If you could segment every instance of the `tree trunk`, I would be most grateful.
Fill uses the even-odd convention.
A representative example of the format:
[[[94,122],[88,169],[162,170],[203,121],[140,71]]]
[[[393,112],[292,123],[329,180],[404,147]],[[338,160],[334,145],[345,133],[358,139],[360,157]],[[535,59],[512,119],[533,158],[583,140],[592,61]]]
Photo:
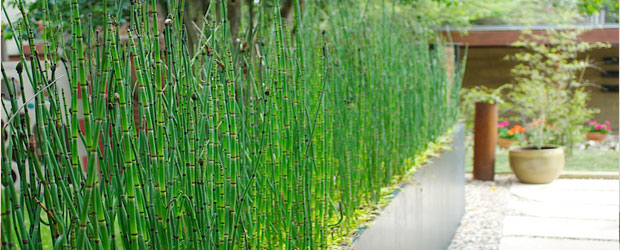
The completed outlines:
[[[184,24],[186,25],[188,41],[188,46],[192,52],[195,51],[193,46],[197,46],[203,28],[205,15],[209,7],[209,1],[201,0],[186,0],[186,7],[184,10]]]
[[[233,44],[237,45],[236,41],[238,37],[238,35],[241,19],[241,1],[243,0],[228,0],[227,11],[227,18],[229,22],[230,26],[231,37],[233,41]]]
[[[284,4],[281,6],[280,10],[280,14],[281,18],[286,19],[287,19],[291,12],[294,12],[294,1],[296,0],[285,0]],[[300,9],[303,9],[304,1],[305,0],[298,0],[299,2]]]
[[[285,0],[283,4],[280,9],[280,14],[281,18],[286,19],[287,19],[290,13],[293,8],[293,1],[295,0]]]

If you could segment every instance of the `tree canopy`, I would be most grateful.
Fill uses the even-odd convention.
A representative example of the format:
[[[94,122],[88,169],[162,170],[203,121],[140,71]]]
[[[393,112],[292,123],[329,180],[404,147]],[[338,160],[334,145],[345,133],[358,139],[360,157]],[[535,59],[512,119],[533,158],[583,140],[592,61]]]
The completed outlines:
[[[606,23],[618,23],[618,0],[612,0],[404,0],[408,4],[412,4],[416,10],[413,14],[420,20],[435,26],[456,26],[479,25],[538,25],[545,24],[558,25],[583,23],[586,17],[595,14],[605,12]]]

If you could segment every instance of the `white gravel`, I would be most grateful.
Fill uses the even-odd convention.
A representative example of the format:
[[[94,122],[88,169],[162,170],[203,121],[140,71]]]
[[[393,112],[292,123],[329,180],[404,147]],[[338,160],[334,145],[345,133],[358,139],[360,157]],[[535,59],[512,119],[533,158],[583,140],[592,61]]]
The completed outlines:
[[[466,212],[456,233],[451,244],[448,249],[461,250],[477,250],[498,249],[502,233],[503,223],[503,219],[507,212],[506,207],[510,195],[509,190],[511,184],[517,181],[515,177],[511,174],[501,175],[495,175],[495,181],[484,181],[472,180],[471,174],[468,174],[466,188]]]

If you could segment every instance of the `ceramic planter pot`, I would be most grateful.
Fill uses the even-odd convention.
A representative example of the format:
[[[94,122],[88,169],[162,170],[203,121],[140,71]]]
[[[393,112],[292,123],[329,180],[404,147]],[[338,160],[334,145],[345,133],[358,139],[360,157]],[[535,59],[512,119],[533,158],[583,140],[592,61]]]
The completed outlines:
[[[563,169],[565,163],[564,152],[562,146],[548,145],[538,149],[534,146],[516,147],[512,148],[509,152],[510,167],[520,181],[524,183],[541,184],[550,183],[558,177]]]
[[[593,141],[601,142],[604,141],[608,134],[604,133],[596,132],[587,132],[586,135],[586,140]]]
[[[511,146],[517,142],[517,140],[513,140],[504,138],[498,138],[497,140],[497,144],[503,149],[507,149]]]

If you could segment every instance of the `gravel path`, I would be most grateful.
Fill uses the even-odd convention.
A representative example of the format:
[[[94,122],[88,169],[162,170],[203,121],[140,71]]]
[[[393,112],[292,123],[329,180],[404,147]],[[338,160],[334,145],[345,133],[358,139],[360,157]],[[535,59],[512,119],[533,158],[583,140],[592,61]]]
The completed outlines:
[[[468,174],[466,188],[466,212],[449,248],[447,249],[462,250],[473,249],[477,250],[498,249],[502,233],[503,224],[502,226],[503,219],[506,214],[506,206],[510,196],[509,189],[511,184],[517,181],[515,177],[511,174],[507,175],[495,175],[495,181],[484,181],[472,180],[472,176]]]

